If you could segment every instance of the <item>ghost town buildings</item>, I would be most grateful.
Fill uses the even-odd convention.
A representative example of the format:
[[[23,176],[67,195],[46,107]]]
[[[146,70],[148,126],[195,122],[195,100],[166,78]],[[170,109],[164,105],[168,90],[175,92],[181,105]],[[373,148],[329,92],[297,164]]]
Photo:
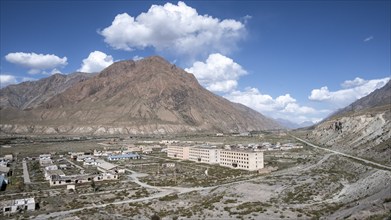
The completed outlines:
[[[34,198],[27,198],[23,199],[18,199],[14,200],[2,201],[0,203],[0,211],[2,211],[3,215],[5,215],[18,212],[21,211],[31,211],[35,210],[36,205],[35,200]]]
[[[207,147],[185,146],[168,146],[167,155],[168,157],[181,159],[182,160],[187,160],[204,163],[213,164],[219,164],[219,165],[231,168],[238,169],[253,171],[261,169],[264,167],[263,156],[263,152],[259,151],[249,151],[237,149],[238,150],[221,149],[214,147]]]

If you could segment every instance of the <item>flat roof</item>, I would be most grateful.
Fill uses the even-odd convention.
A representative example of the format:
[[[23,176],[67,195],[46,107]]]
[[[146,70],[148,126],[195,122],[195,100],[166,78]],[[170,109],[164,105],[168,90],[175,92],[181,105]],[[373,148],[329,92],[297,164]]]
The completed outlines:
[[[62,176],[60,175],[65,175],[65,173],[61,170],[48,170],[46,171],[50,176],[53,175],[57,175]]]
[[[203,145],[197,145],[195,146],[191,146],[190,150],[191,149],[209,149],[214,150],[221,149],[216,147],[217,146]]]
[[[264,153],[261,151],[248,150],[242,149],[221,149],[220,151],[228,152],[243,153],[247,153],[251,154],[256,153]]]
[[[116,167],[117,167],[117,165],[110,163],[100,159],[98,159],[96,160],[97,164],[96,166],[100,167],[106,170],[110,170]]]
[[[141,156],[138,154],[129,153],[127,154],[113,155],[108,156],[108,158],[128,158]]]
[[[89,178],[92,178],[96,175],[88,174],[77,174],[79,175],[66,176],[62,176],[54,175],[52,176],[52,180],[57,181],[75,180],[85,180]]]
[[[0,172],[8,173],[10,169],[10,167],[0,166]]]

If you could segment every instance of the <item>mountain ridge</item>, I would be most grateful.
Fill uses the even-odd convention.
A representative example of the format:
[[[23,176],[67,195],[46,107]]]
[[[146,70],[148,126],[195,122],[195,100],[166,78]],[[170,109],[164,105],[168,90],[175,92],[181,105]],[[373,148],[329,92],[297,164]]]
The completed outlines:
[[[329,118],[339,117],[340,116],[351,113],[359,113],[360,111],[364,111],[368,109],[374,109],[374,108],[383,106],[391,104],[391,80],[389,80],[384,86],[363,97],[359,99],[347,106],[337,111],[326,118],[326,120]]]
[[[10,85],[0,90],[0,108],[12,107],[18,109],[24,110],[29,108],[33,108],[50,99],[57,94],[62,92],[77,83],[86,80],[94,74],[80,72],[76,72],[71,74],[65,75],[57,73],[45,78],[35,81],[31,81],[23,82],[19,84],[15,85]]]
[[[280,128],[278,123],[247,107],[227,100],[210,92],[201,86],[193,75],[157,56],[153,56],[141,60],[135,61],[130,60],[117,62],[102,70],[99,74],[77,83],[27,111],[11,112],[6,109],[1,110],[4,119],[0,128],[4,133],[22,133],[27,131],[39,133],[89,133],[93,134],[118,133],[124,134],[143,133],[170,133],[200,131],[222,131],[226,132],[275,129]]]

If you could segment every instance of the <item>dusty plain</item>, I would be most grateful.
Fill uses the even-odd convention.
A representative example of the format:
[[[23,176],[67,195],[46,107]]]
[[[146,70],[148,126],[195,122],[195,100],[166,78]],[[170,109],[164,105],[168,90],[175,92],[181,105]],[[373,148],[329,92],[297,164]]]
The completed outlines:
[[[265,166],[273,171],[269,173],[262,173],[226,168],[220,166],[173,159],[166,157],[166,153],[156,150],[139,160],[120,161],[115,163],[126,170],[119,180],[98,182],[93,188],[89,183],[76,185],[76,190],[67,190],[65,186],[50,187],[44,179],[42,171],[37,161],[26,159],[31,179],[31,184],[24,184],[23,177],[22,160],[52,152],[53,160],[68,164],[62,159],[71,151],[88,151],[105,148],[98,143],[106,142],[112,145],[135,144],[145,141],[159,141],[164,137],[111,137],[76,140],[69,137],[49,137],[33,137],[1,138],[2,144],[6,146],[0,148],[0,155],[11,154],[17,155],[12,165],[13,175],[7,189],[0,193],[0,201],[5,200],[34,197],[40,208],[32,212],[21,212],[13,215],[0,217],[10,219],[148,219],[156,215],[163,219],[388,219],[391,215],[391,171],[359,161],[312,147],[302,143],[303,148],[284,151],[268,151],[264,152]],[[298,142],[289,135],[266,133],[260,136],[246,137],[216,137],[212,135],[198,135],[174,137],[165,137],[183,141],[204,142],[228,144],[243,144],[265,142]],[[167,163],[176,163],[174,168],[163,167]],[[67,164],[73,169],[77,172],[77,167]]]

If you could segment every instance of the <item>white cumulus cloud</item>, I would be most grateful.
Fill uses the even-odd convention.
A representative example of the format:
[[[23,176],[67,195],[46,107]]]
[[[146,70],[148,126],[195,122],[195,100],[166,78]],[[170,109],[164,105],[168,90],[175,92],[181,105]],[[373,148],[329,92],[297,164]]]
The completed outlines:
[[[341,84],[342,89],[335,91],[330,91],[327,86],[322,87],[319,89],[313,89],[310,96],[308,98],[313,101],[326,102],[330,104],[335,107],[335,109],[346,106],[358,99],[363,97],[369,94],[375,90],[384,86],[390,79],[390,77],[379,79],[365,80],[357,77],[353,80],[347,80]]]
[[[110,55],[108,55],[100,51],[94,51],[89,54],[89,55],[85,60],[84,58],[80,68],[76,71],[86,72],[88,73],[99,72],[105,68],[113,63],[113,57]]]
[[[237,86],[237,81],[240,76],[247,74],[247,71],[243,69],[240,65],[235,62],[230,58],[218,53],[214,53],[209,55],[209,56],[205,62],[198,61],[194,63],[192,67],[184,69],[189,73],[193,73],[200,83],[209,90],[215,92],[228,92],[234,90]]]
[[[243,91],[234,91],[230,93],[225,95],[224,97],[233,102],[240,103],[258,111],[259,112],[273,118],[281,118],[295,122],[300,123],[306,121],[316,121],[319,119],[319,115],[323,115],[327,112],[324,110],[318,111],[311,107],[306,106],[302,106],[289,94],[281,95],[274,99],[272,96],[266,94],[262,94],[258,89],[254,88],[247,88]]]
[[[0,88],[6,87],[7,86],[11,84],[16,84],[17,82],[17,80],[15,76],[11,75],[0,74]]]
[[[318,111],[311,107],[301,105],[289,94],[282,95],[275,98],[267,94],[263,94],[256,88],[247,88],[243,90],[237,89],[238,85],[238,81],[240,77],[247,74],[247,71],[240,65],[233,60],[219,53],[210,54],[204,62],[198,61],[194,63],[191,67],[184,69],[188,72],[193,73],[199,82],[207,89],[213,92],[217,92],[222,93],[225,98],[233,102],[242,104],[270,117],[275,118],[281,118],[300,123],[306,121],[317,121],[328,113],[324,110]]]
[[[28,73],[32,74],[45,73],[46,73],[46,70],[54,69],[58,67],[63,67],[67,65],[67,57],[65,57],[61,58],[53,54],[40,54],[32,53],[16,52],[14,53],[10,53],[5,56],[5,59],[9,62],[29,69]]]
[[[132,60],[137,61],[142,59],[145,58],[137,55],[136,55],[134,56],[133,56]]]
[[[240,103],[256,110],[262,113],[270,112],[273,111],[273,105],[275,100],[269,95],[263,94],[260,93],[258,89],[254,88],[246,88],[245,91],[234,91],[230,93],[225,95],[224,97],[233,102]]]
[[[242,22],[230,19],[221,20],[208,15],[199,15],[197,11],[193,8],[180,1],[177,5],[171,3],[167,3],[163,5],[152,5],[148,11],[137,16],[133,17],[127,13],[119,14],[114,18],[111,25],[98,32],[104,37],[104,41],[112,47],[116,49],[125,50],[143,49],[147,47],[151,47],[160,51],[165,50],[188,56],[193,58],[199,55],[206,55],[213,52],[227,53],[236,46],[237,41],[243,38],[246,32],[245,26]]]
[[[364,84],[368,82],[368,80],[365,80],[361,78],[357,77],[353,80],[348,80],[344,81],[341,85],[341,87],[346,89],[348,88],[352,88],[363,85]]]
[[[321,101],[330,100],[331,98],[331,94],[327,86],[325,86],[318,89],[314,89],[311,91],[311,95],[308,98],[311,100],[317,101]]]
[[[1,73],[0,76],[0,88],[3,88],[9,85],[16,84],[27,81],[32,81],[36,80],[35,78],[27,77],[19,77],[12,75],[8,73]]]

